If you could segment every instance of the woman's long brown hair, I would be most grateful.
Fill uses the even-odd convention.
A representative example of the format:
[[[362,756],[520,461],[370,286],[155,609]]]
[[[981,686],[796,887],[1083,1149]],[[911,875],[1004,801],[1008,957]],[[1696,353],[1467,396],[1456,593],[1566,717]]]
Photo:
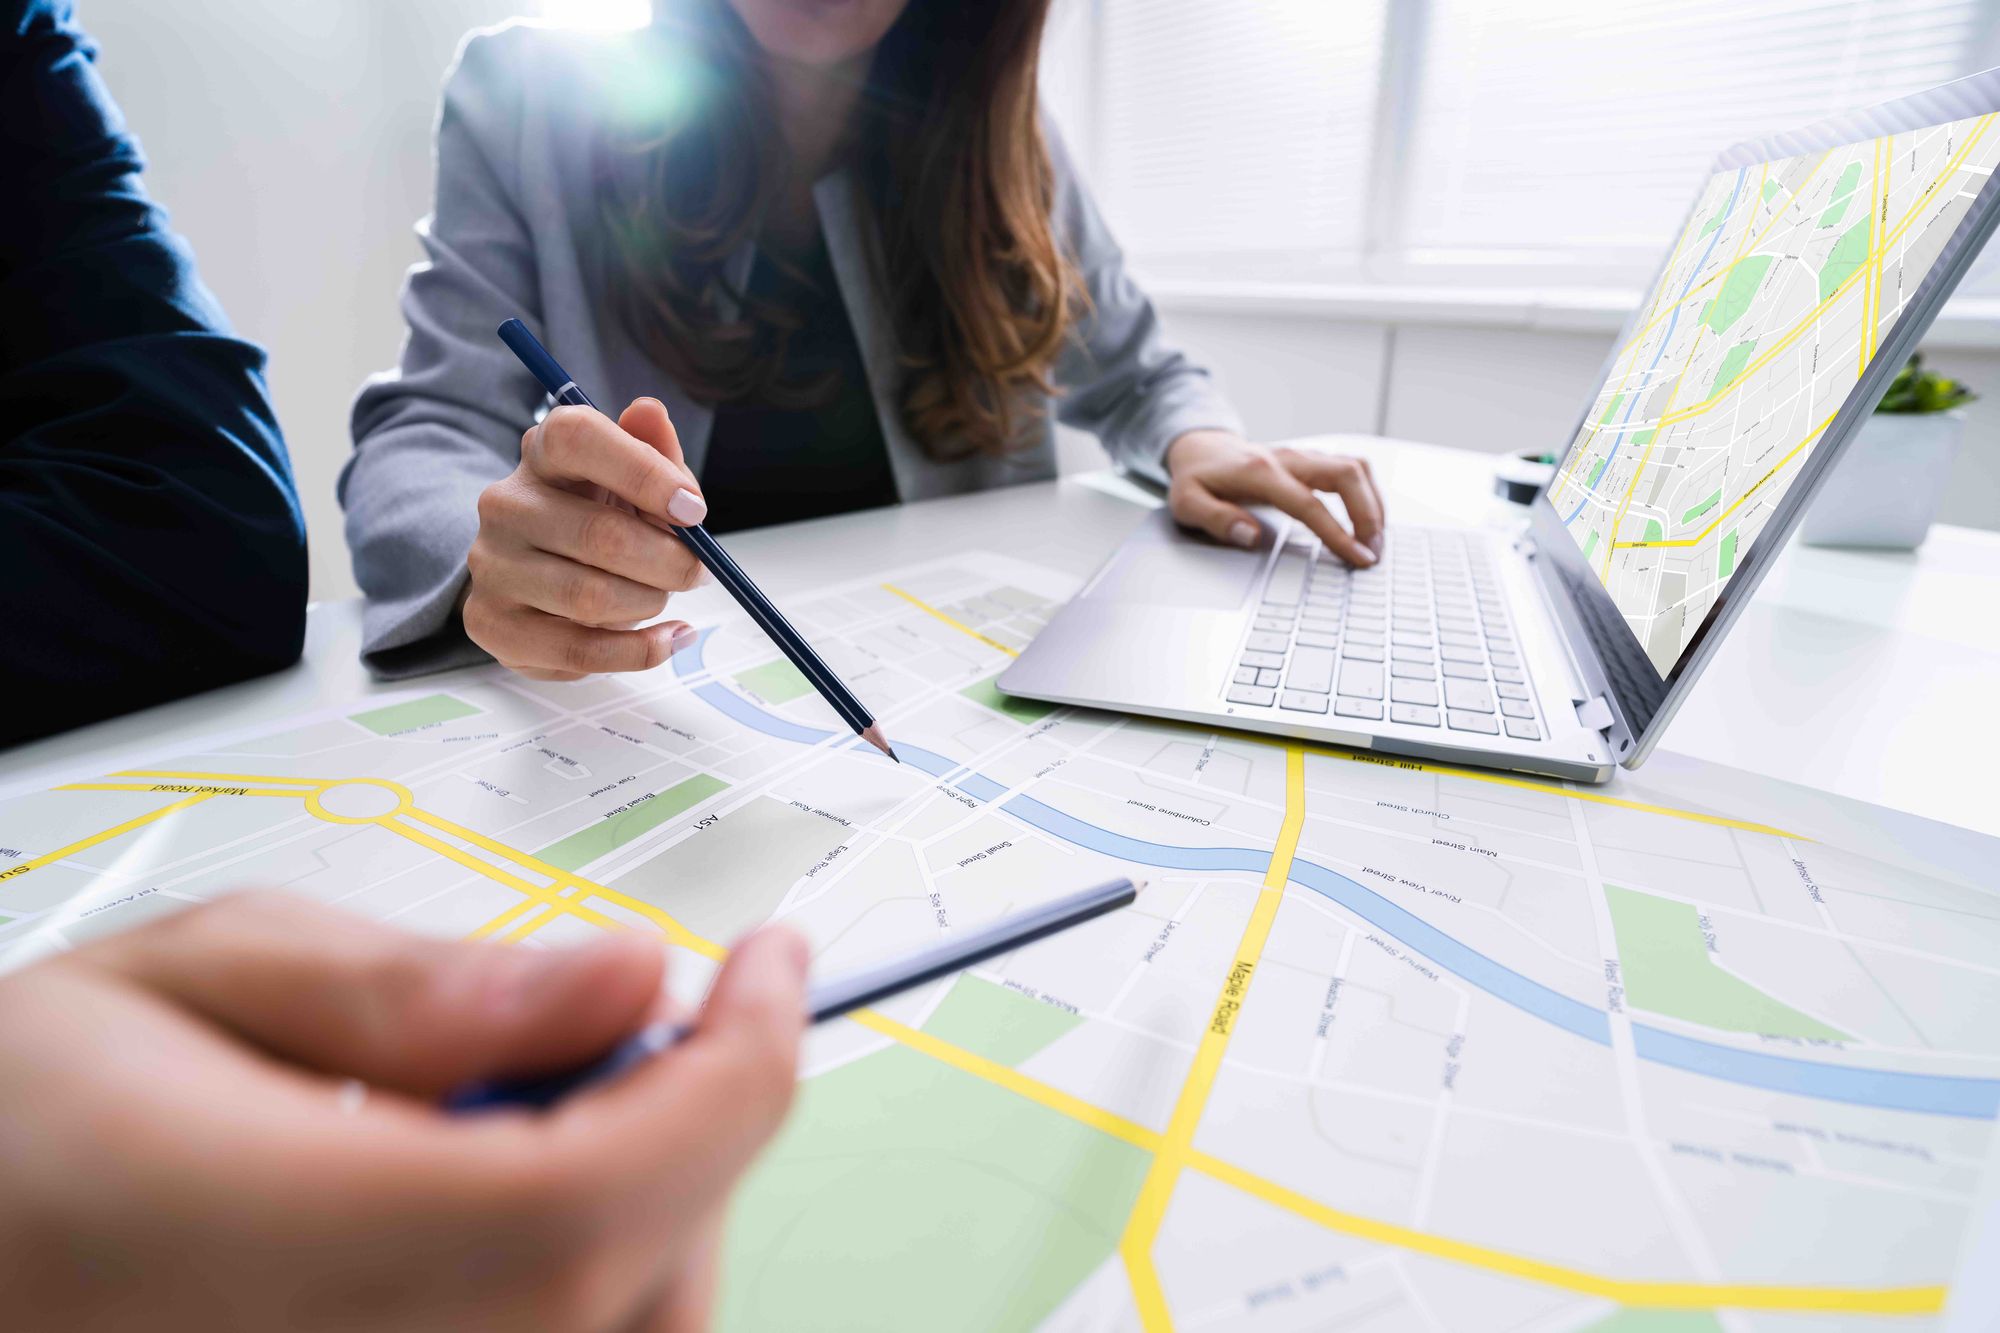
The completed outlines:
[[[935,458],[1001,453],[1021,445],[1052,389],[1049,372],[1086,299],[1078,272],[1052,228],[1053,175],[1038,115],[1037,62],[1048,0],[913,0],[877,48],[848,152],[875,235],[870,260],[885,296],[902,362],[900,408],[906,430]],[[663,12],[648,35],[651,77],[673,81],[654,104],[606,120],[596,148],[597,198],[610,241],[611,297],[657,363],[697,400],[713,403],[788,391],[777,376],[797,315],[731,287],[722,271],[727,258],[753,237],[782,189],[789,166],[755,41],[723,0],[661,0]]]

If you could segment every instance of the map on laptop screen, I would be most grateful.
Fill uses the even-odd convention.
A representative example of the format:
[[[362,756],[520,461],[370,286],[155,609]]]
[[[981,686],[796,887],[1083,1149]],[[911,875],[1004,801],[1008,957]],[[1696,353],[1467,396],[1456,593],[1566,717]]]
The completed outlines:
[[[1673,669],[1707,614],[2000,160],[2000,132],[1990,114],[1719,173],[1709,180],[1632,334],[1617,356],[1546,495],[1663,677]]]

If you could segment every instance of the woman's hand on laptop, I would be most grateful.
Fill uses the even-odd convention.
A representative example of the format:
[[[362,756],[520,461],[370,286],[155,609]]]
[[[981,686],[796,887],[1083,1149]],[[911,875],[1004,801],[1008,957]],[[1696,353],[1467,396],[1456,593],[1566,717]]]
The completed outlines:
[[[1252,503],[1272,506],[1305,524],[1329,550],[1356,566],[1371,566],[1379,559],[1383,540],[1384,506],[1367,463],[1361,458],[1255,445],[1223,430],[1196,430],[1180,436],[1168,447],[1165,460],[1171,481],[1168,504],[1176,521],[1228,544],[1250,548],[1262,540],[1261,526],[1244,506]],[[1321,500],[1319,492],[1338,494],[1346,510],[1351,532]]]
[[[694,639],[693,628],[678,620],[636,627],[664,612],[669,595],[703,581],[704,569],[689,550],[662,530],[663,524],[700,524],[707,511],[663,403],[641,397],[615,421],[586,407],[560,406],[522,437],[520,466],[508,477],[488,487],[479,498],[479,530],[466,562],[470,579],[461,614],[468,637],[505,666],[535,679],[570,680],[597,673],[652,669]]]

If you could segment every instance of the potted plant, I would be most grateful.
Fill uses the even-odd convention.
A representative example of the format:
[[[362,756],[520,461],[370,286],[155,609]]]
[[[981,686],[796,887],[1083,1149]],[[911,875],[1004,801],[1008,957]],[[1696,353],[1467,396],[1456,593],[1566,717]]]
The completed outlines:
[[[1910,550],[1922,544],[1939,507],[1963,431],[1964,415],[1957,409],[1974,398],[1962,383],[1923,369],[1920,354],[1913,354],[1827,479],[1804,519],[1801,538],[1810,545]]]

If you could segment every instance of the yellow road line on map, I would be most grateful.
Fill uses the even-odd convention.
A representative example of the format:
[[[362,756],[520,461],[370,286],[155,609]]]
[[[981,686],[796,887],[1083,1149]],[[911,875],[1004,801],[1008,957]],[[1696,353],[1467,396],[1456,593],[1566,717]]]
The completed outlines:
[[[267,783],[300,786],[316,789],[338,784],[344,779],[326,779],[248,774],[159,770],[126,770],[112,775],[116,777],[133,777],[185,779],[226,783]]]
[[[1890,136],[1875,140],[1873,162],[1874,170],[1868,219],[1870,244],[1864,267],[1862,318],[1857,377],[1864,373],[1871,356],[1879,302],[1880,275],[1879,266],[1887,248],[1884,221],[1880,216],[1886,192],[1885,175],[1888,159],[1885,148]]]
[[[1750,243],[1752,249],[1763,241],[1789,210],[1797,205],[1797,201],[1814,178],[1831,153],[1831,148],[1821,154],[1798,187],[1791,192],[1784,206],[1777,211],[1772,218]],[[1662,320],[1668,318],[1672,310],[1681,304],[1677,301],[1665,311],[1653,318],[1649,309],[1649,321],[1625,344],[1619,350],[1620,357],[1635,345]],[[1688,296],[1707,287],[1716,278],[1710,278],[1690,289]],[[1667,269],[1662,271],[1662,279],[1663,283],[1671,272],[1673,260],[1670,259]],[[1764,164],[1766,178],[1768,175],[1768,163]],[[1679,242],[1674,255],[1679,253]],[[1657,290],[1654,304],[1657,304]]]
[[[213,793],[198,792],[52,851],[0,870],[0,884],[42,867],[62,860],[179,811],[186,809],[212,798]]]
[[[527,913],[548,906],[543,900],[524,898],[522,901],[507,909],[467,934],[466,939],[481,939],[489,937],[506,928]]]
[[[554,890],[533,883],[398,820],[386,818],[368,821],[496,882],[548,905],[553,905],[608,929],[622,929],[623,924],[579,904],[560,899]]]
[[[1815,840],[1771,826],[1722,816],[1658,805],[1496,772],[1473,770],[1384,754],[1315,747],[1309,752],[1323,757],[1460,778],[1487,784],[1537,792],[1573,800],[1616,807],[1678,819],[1809,842]]]
[[[175,792],[238,796],[300,798],[309,793],[299,790],[261,789],[238,785],[157,782],[153,783],[85,783],[69,784],[53,789],[65,791],[113,791],[171,793]]]
[[[1831,424],[1836,414],[1831,414],[1774,464],[1755,482],[1698,533],[1689,538],[1628,541],[1615,543],[1618,548],[1684,547],[1696,545],[1716,530],[1738,508],[1762,487],[1768,483],[1800,452],[1819,438]]]
[[[1304,823],[1303,746],[1287,745],[1287,811],[1260,895],[1210,1026],[1166,1135],[1004,1065],[868,1009],[849,1018],[882,1036],[1147,1152],[1157,1158],[1134,1210],[1135,1220],[1162,1161],[1172,1155],[1172,1173],[1189,1168],[1327,1229],[1473,1267],[1635,1306],[1696,1309],[1733,1308],[1882,1314],[1931,1313],[1943,1308],[1943,1287],[1864,1289],[1657,1282],[1601,1276],[1339,1210],[1191,1147],[1194,1129],[1217,1074],[1234,1020],[1275,919]],[[524,900],[472,933],[483,937],[537,911],[508,937],[517,939],[567,913],[611,930],[625,926],[552,889],[537,886],[387,815],[370,822],[524,894]],[[449,820],[412,808],[407,815],[555,879],[579,894],[599,894],[650,917],[683,946],[719,960],[727,950],[693,932],[664,911],[566,872]],[[1393,761],[1394,766],[1446,773],[1657,813],[1777,834],[1775,829],[1488,774],[1469,773],[1414,761]],[[221,793],[203,790],[2,873],[0,879],[73,854]],[[1170,1178],[1159,1190],[1149,1229],[1155,1237],[1173,1187]],[[1148,1319],[1148,1327],[1172,1327],[1162,1296]],[[1148,1244],[1144,1259],[1154,1295],[1159,1295]],[[1387,762],[1376,757],[1315,750],[1363,762]],[[180,774],[211,781],[224,775]]]
[[[1192,1169],[1329,1229],[1386,1245],[1631,1306],[1676,1309],[1728,1308],[1878,1314],[1918,1314],[1941,1310],[1947,1290],[1940,1286],[1893,1288],[1856,1288],[1674,1282],[1607,1277],[1342,1211],[1198,1151],[1187,1162]]]
[[[1151,1333],[1173,1327],[1152,1254],[1176,1184],[1190,1152],[1194,1135],[1211,1095],[1227,1047],[1282,900],[1305,819],[1304,750],[1298,745],[1286,746],[1286,812],[1260,892],[1171,1117],[1166,1134],[1134,1204],[1119,1249],[1129,1277],[1143,1327]]]
[[[1670,417],[1663,415],[1659,424],[1663,426],[1704,413],[1742,386],[1760,369],[1795,343],[1817,322],[1819,316],[1865,275],[1864,265],[1845,280],[1830,294],[1810,311],[1771,348],[1747,364],[1732,383],[1721,392]],[[1945,168],[1922,193],[1905,216],[1883,241],[1884,248],[1894,244],[1914,222],[1922,207],[1939,186],[1956,174],[1964,159],[1983,136],[1996,113],[1989,113],[1977,122],[1973,131]]]
[[[1672,405],[1686,376],[1684,371],[1674,379],[1660,416],[1661,424],[1654,427],[1643,452],[1632,473],[1616,513],[1607,530],[1601,577],[1608,583],[1610,564],[1617,546],[1616,538],[1639,482],[1645,474],[1646,467],[1667,429],[1664,423],[1670,414]],[[1751,229],[1746,224],[1736,252],[1716,277],[1726,285],[1727,277],[1740,263],[1751,241]],[[1691,366],[1703,334],[1712,327],[1705,318],[1701,322],[1689,347],[1687,364]],[[1768,177],[1768,162],[1759,173],[1758,194]],[[1719,286],[1711,302],[1720,301],[1724,289]]]
[[[1148,1152],[1157,1151],[1162,1140],[1156,1131],[954,1044],[888,1018],[875,1011],[864,1009],[847,1015],[857,1024],[950,1066],[980,1078]]]
[[[1010,657],[1019,657],[1019,651],[991,638],[895,585],[884,583],[881,587],[940,621]]]
[[[718,961],[726,952],[722,947],[694,933],[671,915],[651,904],[559,868],[501,842],[420,809],[412,808],[409,812],[411,817],[498,855],[511,859],[518,865],[556,880],[559,887],[573,888],[584,894],[595,896],[644,916],[658,924],[671,942]],[[576,900],[557,900],[563,908],[602,924],[611,924],[610,919],[580,906]]]
[[[567,907],[559,908],[553,905],[545,905],[540,914],[532,917],[518,926],[503,937],[505,942],[517,943],[567,913]]]

